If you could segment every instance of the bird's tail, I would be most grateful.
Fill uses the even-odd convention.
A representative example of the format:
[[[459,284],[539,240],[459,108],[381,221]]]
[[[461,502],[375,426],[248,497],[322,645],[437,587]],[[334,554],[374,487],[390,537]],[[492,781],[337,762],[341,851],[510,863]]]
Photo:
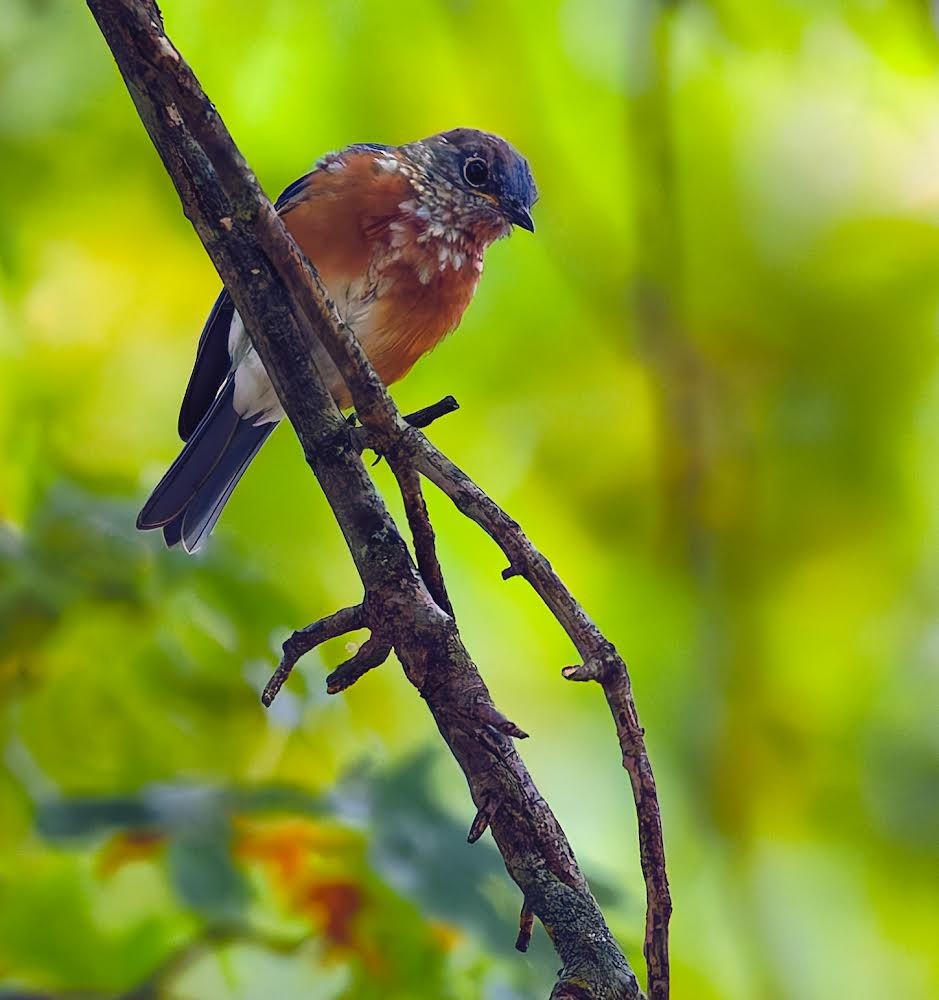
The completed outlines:
[[[210,533],[229,497],[249,464],[277,423],[267,423],[257,426],[241,418],[234,408],[234,378],[230,377],[138,515],[137,528],[144,530],[162,528],[167,545],[172,546],[181,542],[187,552],[193,552]]]

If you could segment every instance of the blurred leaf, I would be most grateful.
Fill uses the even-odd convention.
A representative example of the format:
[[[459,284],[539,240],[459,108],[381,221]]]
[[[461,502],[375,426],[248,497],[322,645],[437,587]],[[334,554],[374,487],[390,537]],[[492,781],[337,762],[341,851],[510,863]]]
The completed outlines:
[[[212,823],[177,832],[170,840],[167,857],[171,879],[183,902],[206,919],[223,923],[236,921],[242,914],[250,898],[247,882],[232,860],[230,850],[231,831],[220,824]]]
[[[136,798],[119,797],[111,798],[103,797],[99,799],[74,799],[49,801],[41,804],[36,813],[36,827],[39,834],[50,839],[67,838],[82,838],[120,830],[147,828],[156,825],[157,815],[145,802]]]

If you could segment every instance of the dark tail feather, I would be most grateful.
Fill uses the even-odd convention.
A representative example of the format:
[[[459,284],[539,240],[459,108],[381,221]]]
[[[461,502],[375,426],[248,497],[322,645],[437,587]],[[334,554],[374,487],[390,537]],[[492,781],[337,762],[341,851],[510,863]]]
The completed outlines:
[[[163,528],[163,534],[165,543],[168,548],[172,548],[181,543],[182,539],[182,515],[178,515],[174,520],[167,523]]]
[[[137,527],[144,530],[161,527],[168,546],[181,542],[186,551],[193,552],[212,529],[232,491],[247,467],[276,424],[272,423],[255,426],[239,417],[233,407],[234,383],[230,378],[138,515]]]
[[[246,469],[276,425],[270,422],[257,427],[241,420],[233,438],[218,463],[198,490],[182,515],[181,536],[183,546],[188,553],[194,551],[210,533],[235,487]],[[168,525],[163,531],[166,538]]]

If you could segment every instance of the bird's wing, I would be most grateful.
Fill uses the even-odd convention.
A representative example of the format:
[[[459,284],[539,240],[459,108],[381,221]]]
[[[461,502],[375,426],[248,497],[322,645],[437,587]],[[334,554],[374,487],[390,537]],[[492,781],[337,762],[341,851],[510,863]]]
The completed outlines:
[[[213,402],[226,378],[230,368],[230,359],[228,351],[228,335],[234,313],[234,305],[227,291],[223,290],[216,300],[204,326],[199,340],[196,357],[179,413],[178,426],[179,435],[183,441],[188,441]]]
[[[227,291],[223,289],[216,300],[200,335],[194,364],[180,410],[178,422],[178,431],[182,440],[187,441],[211,406],[227,377],[231,364],[228,347],[229,332],[234,312],[234,305]],[[307,188],[312,174],[306,174],[289,185],[282,193],[275,204],[275,209],[282,213],[291,207]]]
[[[398,202],[408,193],[407,183],[402,176],[375,167],[376,157],[393,155],[393,147],[376,144],[357,144],[323,158],[314,170],[290,184],[281,194],[274,205],[307,256],[315,262],[327,286],[334,275],[340,280],[363,272],[367,266],[368,250],[363,226],[376,217],[384,218],[396,211]],[[231,368],[228,339],[235,308],[230,297],[224,289],[216,301],[200,336],[195,362],[181,406],[178,424],[180,437],[187,441],[213,403]]]

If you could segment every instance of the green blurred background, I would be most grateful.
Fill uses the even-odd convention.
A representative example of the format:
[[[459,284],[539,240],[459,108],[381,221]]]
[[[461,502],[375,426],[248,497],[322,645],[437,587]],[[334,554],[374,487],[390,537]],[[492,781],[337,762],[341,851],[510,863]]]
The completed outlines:
[[[490,250],[484,282],[460,330],[394,390],[404,410],[455,393],[463,409],[432,428],[433,438],[519,520],[629,660],[661,793],[674,902],[674,997],[686,1000],[939,996],[939,698],[939,473],[939,43],[927,0],[718,0],[657,5],[648,0],[413,0],[353,2],[165,0],[166,29],[192,64],[269,194],[274,195],[324,152],[358,140],[400,142],[461,124],[502,132],[529,156],[541,190],[535,239],[522,233]],[[270,713],[257,698],[289,630],[360,598],[359,583],[334,522],[288,428],[278,432],[247,475],[204,553],[190,559],[133,530],[135,511],[178,448],[174,421],[200,327],[219,286],[84,6],[71,0],[4,0],[0,12],[0,980],[9,996],[527,999],[546,995],[557,962],[540,929],[528,957],[512,952],[518,897],[489,841],[465,846],[472,805],[423,704],[392,663],[336,699],[324,695],[324,673],[348,654],[342,640],[305,659]],[[429,490],[441,555],[464,634],[501,708],[532,734],[522,752],[590,874],[613,927],[640,973],[644,903],[631,798],[600,691],[560,680],[573,650],[523,583],[499,581],[504,560],[480,532]],[[398,512],[387,469],[374,474]]]

